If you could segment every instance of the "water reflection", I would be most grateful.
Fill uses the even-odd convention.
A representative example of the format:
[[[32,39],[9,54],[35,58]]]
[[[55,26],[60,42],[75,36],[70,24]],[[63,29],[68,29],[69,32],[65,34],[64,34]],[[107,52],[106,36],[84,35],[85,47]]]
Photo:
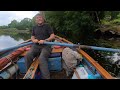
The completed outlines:
[[[106,56],[106,59],[109,59],[110,63],[113,64],[119,60],[120,60],[120,57],[118,53],[114,53],[112,56],[108,56],[110,55]]]
[[[120,78],[120,53],[111,52],[105,51],[101,51],[86,49],[82,49],[86,52],[95,60],[105,69],[113,76],[115,77]],[[94,37],[92,39],[90,38],[86,38],[88,39],[83,38],[82,40],[75,36],[73,36],[77,39],[73,39],[73,37],[65,38],[76,44],[79,43],[82,45],[95,46],[100,47],[113,48],[118,49],[116,48],[120,49],[120,38],[112,38],[114,37],[110,38],[98,38],[98,39]]]
[[[16,46],[17,44],[20,44],[22,42],[30,38],[28,37],[29,35],[27,35],[25,34],[25,35],[23,34],[21,35],[21,34],[19,35],[19,34],[18,35],[0,35],[0,49],[9,48],[9,47]],[[27,37],[26,37],[27,36]]]
[[[98,61],[99,64],[105,69],[113,76],[115,77],[119,77],[120,79],[120,53],[111,52],[105,51],[100,51],[90,50],[86,50],[87,53],[97,61]],[[113,48],[117,48],[115,49],[120,48],[120,42],[119,38],[117,39],[95,39],[87,41],[86,39],[86,43],[88,43],[85,45],[94,46],[94,45],[100,47]]]

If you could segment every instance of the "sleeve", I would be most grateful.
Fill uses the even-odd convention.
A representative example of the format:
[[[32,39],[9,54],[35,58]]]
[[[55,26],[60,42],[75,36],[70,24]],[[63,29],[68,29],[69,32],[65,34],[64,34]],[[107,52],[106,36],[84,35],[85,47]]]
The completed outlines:
[[[49,25],[47,25],[48,34],[50,34],[48,35],[54,34],[53,28]]]
[[[35,36],[34,27],[32,29],[32,36]]]

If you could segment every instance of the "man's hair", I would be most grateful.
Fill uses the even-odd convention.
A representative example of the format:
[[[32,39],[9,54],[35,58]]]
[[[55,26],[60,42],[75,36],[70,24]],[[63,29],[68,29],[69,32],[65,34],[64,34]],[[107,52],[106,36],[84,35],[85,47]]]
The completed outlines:
[[[39,13],[35,15],[35,17],[40,16],[42,16],[44,20],[45,21],[46,21],[45,18],[46,17],[42,14]]]
[[[39,13],[35,15],[35,17],[38,16],[42,16],[44,19],[44,15],[43,15]]]
[[[34,16],[36,17],[37,16],[41,16],[43,15],[39,13]]]

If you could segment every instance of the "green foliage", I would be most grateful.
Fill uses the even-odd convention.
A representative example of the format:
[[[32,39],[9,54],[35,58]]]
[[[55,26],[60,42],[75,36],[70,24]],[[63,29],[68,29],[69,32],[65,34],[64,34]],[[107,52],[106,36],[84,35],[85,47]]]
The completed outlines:
[[[86,37],[91,37],[94,31],[97,26],[96,27],[97,18],[102,19],[104,16],[104,12],[86,11],[45,11],[46,20],[47,20],[46,22],[50,23],[53,28],[55,32],[55,34],[66,36],[69,38],[72,37],[77,40],[82,39],[84,39]],[[33,19],[25,18],[19,22],[15,20],[11,21],[12,22],[8,25],[9,26],[4,28],[15,28],[19,30],[29,30],[27,29],[31,30],[33,25],[35,25],[35,20],[34,18],[36,17],[31,18]],[[75,36],[77,37],[74,37]]]
[[[0,26],[0,29],[5,29],[9,27],[4,25],[2,26]]]
[[[115,19],[109,22],[112,24],[115,24],[120,25],[120,19]]]
[[[11,34],[22,34],[20,33],[26,34],[30,34],[29,30],[18,30],[15,28],[8,28],[6,29],[0,29],[0,35],[5,34],[5,35],[8,34],[8,35]]]
[[[85,40],[85,38],[88,39],[92,37],[93,35],[93,33],[100,24],[112,25],[113,24],[120,24],[120,12],[116,11],[45,11],[45,14],[46,22],[51,23],[49,24],[53,27],[55,34],[62,36],[62,37],[71,38],[75,41],[78,42],[81,40]],[[11,23],[7,26],[0,26],[0,29],[4,29],[4,30],[8,28],[15,28],[19,30],[31,30],[32,28],[35,24],[35,17],[31,18],[33,19],[25,18],[19,22],[16,20],[11,21]]]
[[[91,36],[87,34],[92,34],[94,30],[96,27],[95,28],[95,23],[92,19],[87,11],[48,11],[45,13],[47,21],[48,22],[52,25],[51,26],[55,28],[55,33],[57,34],[61,34],[68,37],[72,37],[77,40],[78,40],[78,38],[90,37],[88,36]],[[78,37],[77,39],[75,38]]]
[[[9,23],[8,26],[3,25],[5,26],[0,26],[0,30],[1,29],[7,30],[5,29],[11,30],[9,29],[14,30],[32,30],[32,28],[35,24],[35,19],[34,18],[36,17],[31,18],[33,19],[27,18],[25,18],[19,22],[16,20],[11,21],[10,25]],[[13,28],[15,29],[10,29]]]
[[[111,20],[115,19],[116,17],[117,19],[117,16],[120,12],[118,11],[111,11]]]
[[[17,28],[17,27],[19,23],[19,22],[16,21],[18,20],[13,20],[13,22],[12,20],[10,24],[8,24],[9,29],[10,28]]]
[[[104,18],[101,20],[102,24],[106,24],[105,25],[107,24],[108,25],[116,24],[120,24],[120,12],[118,11],[106,11],[105,14]]]
[[[26,30],[28,27],[30,29],[32,25],[31,20],[32,19],[27,18],[23,18],[25,19],[21,20],[21,22],[20,22],[18,27],[16,27],[20,30]]]

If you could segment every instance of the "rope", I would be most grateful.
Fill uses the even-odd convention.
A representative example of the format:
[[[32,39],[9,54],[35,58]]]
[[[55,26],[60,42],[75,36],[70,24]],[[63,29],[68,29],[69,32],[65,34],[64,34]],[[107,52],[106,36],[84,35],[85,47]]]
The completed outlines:
[[[3,69],[9,62],[13,63],[14,59],[16,59],[20,54],[24,52],[27,47],[28,46],[20,48],[8,55],[3,58],[0,59],[0,65],[1,63],[0,67],[0,71],[2,69],[3,71]]]

